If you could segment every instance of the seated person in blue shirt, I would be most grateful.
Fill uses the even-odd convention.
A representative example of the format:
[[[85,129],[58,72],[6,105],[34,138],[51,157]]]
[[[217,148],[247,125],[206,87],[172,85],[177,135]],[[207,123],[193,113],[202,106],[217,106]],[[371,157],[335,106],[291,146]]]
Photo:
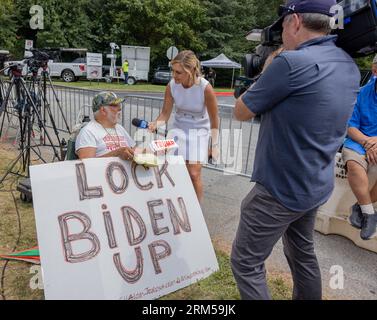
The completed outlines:
[[[376,90],[377,80],[374,76],[368,84],[361,88],[353,113],[348,125],[348,136],[344,144],[342,155],[348,174],[348,180],[351,188],[357,200],[351,209],[350,223],[355,227],[361,230],[360,236],[364,240],[370,239],[376,231],[377,221],[377,215],[372,204],[377,201],[377,182],[369,191],[369,182],[367,173],[370,167],[377,164],[377,94]],[[377,70],[377,55],[373,61],[373,68]]]

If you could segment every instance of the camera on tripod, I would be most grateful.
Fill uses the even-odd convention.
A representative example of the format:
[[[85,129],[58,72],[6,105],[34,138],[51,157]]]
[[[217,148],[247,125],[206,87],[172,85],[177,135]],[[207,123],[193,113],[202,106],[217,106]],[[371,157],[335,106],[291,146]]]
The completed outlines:
[[[26,58],[25,60],[29,69],[29,71],[33,73],[34,74],[38,73],[39,68],[46,68],[50,59],[50,56],[45,52],[41,51],[37,49],[31,49],[32,57]]]
[[[34,154],[40,160],[46,163],[45,156],[41,151],[41,147],[51,147],[53,152],[54,160],[64,160],[66,148],[66,141],[60,137],[59,131],[54,118],[54,113],[50,102],[50,98],[54,99],[54,106],[60,113],[68,133],[71,133],[67,120],[47,68],[50,57],[48,53],[37,49],[31,49],[32,56],[24,59],[22,63],[16,63],[8,67],[11,72],[11,77],[5,88],[0,77],[0,138],[10,127],[12,117],[17,117],[18,126],[17,137],[19,154],[15,160],[9,165],[6,171],[0,178],[0,187],[9,174],[14,174],[18,176],[24,176],[26,179],[20,181],[17,188],[21,193],[22,200],[31,200],[30,175],[29,168],[32,160],[30,155]],[[24,76],[22,71],[27,64],[29,71]],[[27,75],[30,71],[33,73],[31,78]],[[42,71],[39,77],[38,71],[42,67]]]
[[[343,8],[344,20],[344,29],[334,29],[332,33],[338,35],[336,44],[348,53],[352,58],[366,56],[377,52],[377,0],[343,0],[336,3]],[[257,81],[268,56],[282,45],[282,28],[281,21],[277,20],[276,22],[262,30],[253,30],[247,35],[247,39],[255,39],[255,35],[259,32],[259,39],[261,43],[256,49],[255,53],[247,54],[244,58],[242,64],[246,76],[241,78],[236,83],[234,95],[237,98],[250,87],[250,85]],[[279,17],[281,13],[279,9]]]
[[[17,64],[13,64],[9,66],[9,70],[11,71],[11,74],[20,74],[21,76],[23,69],[24,65],[21,63],[15,63]]]

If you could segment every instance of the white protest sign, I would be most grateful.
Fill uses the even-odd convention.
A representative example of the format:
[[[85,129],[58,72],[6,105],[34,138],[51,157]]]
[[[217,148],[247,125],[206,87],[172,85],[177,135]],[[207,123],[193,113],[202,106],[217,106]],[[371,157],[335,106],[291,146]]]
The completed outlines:
[[[98,53],[89,53],[88,51],[87,56],[87,79],[101,79],[102,77],[102,69],[103,59],[102,54]]]
[[[30,167],[33,198],[46,299],[154,299],[194,283],[218,270],[218,265],[203,215],[182,157],[168,156],[164,165],[148,170],[139,165],[115,158],[90,159],[39,165]]]

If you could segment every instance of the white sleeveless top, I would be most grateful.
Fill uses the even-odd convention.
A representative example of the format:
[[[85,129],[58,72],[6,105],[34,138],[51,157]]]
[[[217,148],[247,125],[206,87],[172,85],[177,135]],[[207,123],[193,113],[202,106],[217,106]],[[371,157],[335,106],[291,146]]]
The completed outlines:
[[[200,83],[189,88],[185,88],[180,84],[176,84],[174,78],[170,82],[171,93],[175,103],[175,116],[174,127],[178,128],[184,131],[188,131],[190,129],[210,129],[210,123],[205,101],[204,90],[209,83],[205,78],[200,78]]]

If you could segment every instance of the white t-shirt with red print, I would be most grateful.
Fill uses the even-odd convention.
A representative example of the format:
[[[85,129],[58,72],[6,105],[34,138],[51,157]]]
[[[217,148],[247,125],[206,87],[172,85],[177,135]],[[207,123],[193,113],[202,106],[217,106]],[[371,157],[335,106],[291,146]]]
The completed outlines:
[[[121,147],[135,147],[135,142],[128,133],[122,126],[118,124],[113,128],[104,128],[101,124],[94,120],[91,120],[86,126],[82,128],[79,134],[76,139],[75,148],[76,154],[79,149],[87,147],[92,147],[96,148],[96,157],[99,157]]]

